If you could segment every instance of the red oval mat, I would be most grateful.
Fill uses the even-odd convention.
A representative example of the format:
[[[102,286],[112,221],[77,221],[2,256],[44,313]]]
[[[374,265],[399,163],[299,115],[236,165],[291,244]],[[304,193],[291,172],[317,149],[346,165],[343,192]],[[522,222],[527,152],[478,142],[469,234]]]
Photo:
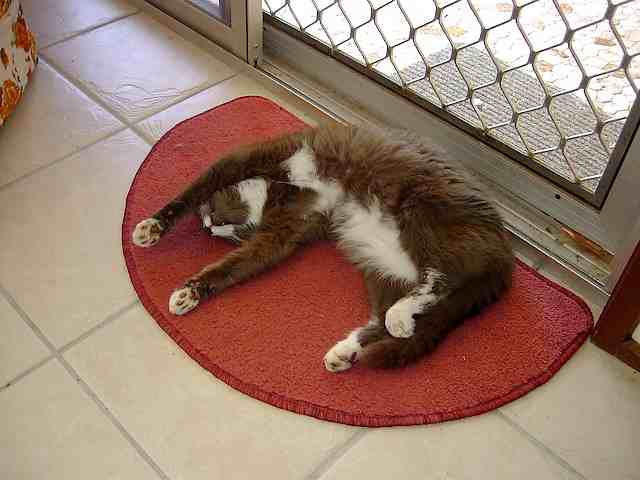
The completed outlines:
[[[327,420],[363,426],[384,426],[432,423],[478,414],[508,403],[548,380],[586,340],[593,325],[590,311],[583,301],[520,263],[513,288],[506,297],[452,333],[434,353],[409,368],[393,371],[374,371],[358,366],[339,375],[325,371],[321,360],[328,349],[354,327],[367,323],[368,311],[363,283],[358,273],[328,242],[311,246],[260,277],[222,293],[182,318],[170,315],[167,306],[170,293],[193,273],[231,250],[230,246],[203,233],[196,218],[188,218],[151,250],[134,247],[129,239],[136,223],[154,213],[220,155],[242,144],[302,128],[304,124],[285,110],[263,98],[245,96],[178,124],[156,144],[138,171],[128,195],[122,233],[124,253],[132,282],[144,306],[160,325],[193,359],[221,380],[247,394],[281,408]]]

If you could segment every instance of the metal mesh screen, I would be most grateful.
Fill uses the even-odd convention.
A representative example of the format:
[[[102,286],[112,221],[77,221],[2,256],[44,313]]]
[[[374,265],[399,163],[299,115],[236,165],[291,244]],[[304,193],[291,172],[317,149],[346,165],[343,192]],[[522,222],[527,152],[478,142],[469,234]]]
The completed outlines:
[[[263,0],[263,7],[268,19],[298,33],[304,39],[399,91],[406,96],[474,131],[477,135],[582,197],[595,203],[595,194],[607,189],[607,165],[624,151],[619,141],[635,101],[640,81],[640,0]]]

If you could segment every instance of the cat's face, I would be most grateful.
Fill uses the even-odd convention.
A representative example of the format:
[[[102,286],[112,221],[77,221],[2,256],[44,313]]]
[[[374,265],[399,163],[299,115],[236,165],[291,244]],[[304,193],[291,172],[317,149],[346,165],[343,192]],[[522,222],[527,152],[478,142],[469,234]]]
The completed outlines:
[[[210,215],[213,226],[232,225],[242,225],[248,222],[249,210],[249,206],[241,197],[235,188],[229,188],[224,190],[216,192],[213,196],[211,203],[212,208]]]
[[[249,222],[250,207],[246,201],[242,199],[236,188],[232,187],[215,193],[210,200],[210,201],[200,207],[199,212],[202,222],[203,228],[209,233],[214,236],[221,237],[234,242],[238,243],[249,238],[257,226]]]

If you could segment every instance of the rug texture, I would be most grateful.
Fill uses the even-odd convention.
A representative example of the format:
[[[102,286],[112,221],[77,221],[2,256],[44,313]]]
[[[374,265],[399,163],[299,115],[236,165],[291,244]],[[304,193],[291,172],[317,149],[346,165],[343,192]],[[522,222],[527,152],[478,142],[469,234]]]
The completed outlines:
[[[170,293],[198,270],[229,252],[233,247],[209,236],[201,229],[197,218],[187,218],[150,250],[133,246],[130,238],[136,223],[154,213],[202,172],[213,161],[243,144],[305,128],[304,123],[274,103],[259,97],[243,97],[184,121],[167,133],[153,148],[136,175],[127,198],[122,231],[123,250],[132,283],[143,305],[163,330],[201,366],[237,390],[275,406],[328,421],[371,427],[434,423],[483,413],[520,397],[550,379],[590,335],[593,320],[589,308],[581,299],[519,262],[512,290],[500,301],[464,323],[445,340],[433,354],[402,370],[374,371],[359,365],[337,375],[325,371],[322,360],[326,351],[352,329],[367,322],[368,310],[364,285],[359,274],[330,243],[319,243],[304,249],[274,269],[250,281],[221,293],[185,316],[173,316],[167,311]]]

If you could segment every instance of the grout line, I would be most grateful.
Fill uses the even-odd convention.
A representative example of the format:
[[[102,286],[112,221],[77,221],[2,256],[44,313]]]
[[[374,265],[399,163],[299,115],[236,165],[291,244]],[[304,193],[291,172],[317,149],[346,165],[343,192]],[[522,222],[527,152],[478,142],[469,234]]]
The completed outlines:
[[[136,135],[146,143],[151,146],[153,146],[157,141],[146,133],[142,128],[140,128],[139,124],[140,123],[136,124],[131,127],[131,131],[135,133]]]
[[[95,103],[107,111],[122,123],[128,127],[132,127],[128,119],[118,112],[111,110],[105,102],[84,84],[80,81],[77,81],[60,66],[55,63],[44,51],[39,56],[44,59],[44,61],[62,77]]]
[[[89,397],[90,397],[103,413],[136,451],[140,456],[156,473],[163,480],[170,480],[168,476],[126,429],[123,425],[108,408],[91,388],[79,375],[71,365],[66,360],[28,315],[20,306],[4,286],[0,284],[0,295],[4,296],[7,301],[16,311],[19,315],[32,330],[37,337],[47,346],[51,353],[51,358],[55,358],[65,369]]]
[[[139,127],[139,124],[135,124],[130,127],[130,131],[134,134],[146,144],[152,147],[161,139],[156,140],[151,137],[147,135],[143,129]]]
[[[131,13],[125,14],[112,19],[105,22],[74,32],[68,36],[52,43],[40,46],[38,50],[44,50],[48,48],[53,47],[82,35],[106,26],[135,15],[139,14],[141,12],[138,8],[137,10]]]
[[[216,81],[197,86],[186,95],[167,104],[157,111],[154,111],[135,120],[131,121],[120,113],[114,110],[90,88],[79,79],[67,72],[51,58],[45,50],[53,46],[61,43],[74,37],[68,37],[68,38],[47,46],[38,55],[57,73],[68,82],[79,90],[92,101],[101,107],[134,132],[146,143],[150,145],[155,145],[156,141],[148,137],[137,125],[157,114],[167,110],[172,107],[224,82],[231,80],[243,73],[233,66],[227,65],[227,63],[213,55],[211,56],[216,60],[228,66],[232,72],[230,76],[222,78]],[[77,36],[143,12],[141,9],[131,14],[126,15],[78,33]],[[183,38],[191,44],[194,43],[184,37]]]
[[[35,364],[28,368],[0,387],[0,393],[10,387],[14,385],[19,381],[42,366],[55,357],[53,354],[50,354]]]
[[[496,413],[509,425],[529,440],[529,442],[543,451],[552,458],[557,463],[576,476],[580,479],[587,480],[585,476],[577,470],[569,463],[554,451],[539,440],[520,425],[509,417],[499,409],[496,409]]]
[[[305,480],[318,480],[334,466],[342,457],[346,455],[351,448],[356,444],[368,433],[369,429],[365,428],[362,428],[339,446],[333,449],[305,478]]]
[[[140,128],[140,124],[156,115],[166,111],[175,106],[204,92],[205,91],[218,86],[223,83],[234,79],[243,73],[237,72],[231,76],[219,81],[210,84],[206,87],[190,93],[186,96],[178,101],[167,106],[159,111],[146,116],[142,118],[135,123],[130,125],[131,130],[135,131],[142,139],[150,145],[153,146],[160,139],[155,139],[148,135],[144,130]],[[218,105],[211,105],[206,108],[213,108]]]
[[[57,358],[67,371],[76,381],[85,392],[97,405],[131,445],[148,465],[151,467],[162,480],[170,480],[168,476],[127,430],[124,426],[108,408],[91,388],[79,375],[67,361],[58,352]]]
[[[234,73],[233,75],[222,80],[209,84],[205,87],[196,91],[191,92],[186,96],[178,101],[167,106],[161,110],[143,117],[135,123],[130,125],[130,129],[136,133],[139,137],[147,143],[152,146],[160,140],[147,135],[147,134],[140,126],[141,123],[150,119],[156,115],[166,111],[173,107],[198,95],[210,89],[218,86],[223,83],[236,78],[238,76],[242,73]],[[215,105],[211,105],[210,109],[216,106]]]
[[[204,91],[232,78],[236,77],[239,73],[233,70],[231,75],[214,82],[206,82],[191,89],[188,94],[168,103],[159,110],[150,112],[150,113],[132,121],[117,111],[112,109],[108,103],[107,103],[90,88],[84,83],[69,73],[49,57],[46,52],[42,52],[40,55],[48,65],[67,81],[79,90],[86,96],[113,116],[128,127],[134,129],[135,125],[188,99]]]
[[[50,351],[52,357],[58,357],[59,355],[54,345],[43,333],[39,327],[32,321],[28,315],[4,286],[0,284],[0,293],[31,329],[34,333],[46,346]]]
[[[228,80],[235,78],[235,77],[240,74],[234,71],[233,74],[220,80],[209,83],[205,83],[192,89],[185,95],[168,103],[159,110],[144,115],[133,122],[129,122],[128,125],[133,129],[138,124],[158,114],[167,110],[172,107],[177,105],[188,99],[189,99],[199,94]],[[108,109],[108,106],[104,107]]]
[[[21,181],[53,166],[103,141],[124,131],[129,127],[125,126],[121,126],[115,130],[63,156],[49,163],[40,166],[12,180],[5,184],[0,186],[0,191],[1,191]]]
[[[161,110],[150,114],[133,123],[116,112],[113,111],[96,96],[92,94],[80,84],[76,83],[72,78],[68,76],[45,56],[41,55],[45,62],[55,71],[67,81],[77,88],[91,100],[116,118],[116,119],[124,125],[71,152],[47,164],[42,165],[27,173],[12,180],[5,184],[0,186],[1,191],[25,179],[65,160],[72,156],[81,152],[99,143],[128,129],[134,133],[145,143],[152,146],[157,142],[149,137],[138,127],[138,124],[157,114],[162,112],[200,93],[221,83],[234,78],[240,74],[236,72],[231,76],[214,83],[208,84],[202,88],[192,92],[190,94],[176,102],[168,105]]]
[[[109,315],[102,321],[76,338],[70,341],[64,345],[58,348],[58,353],[63,354],[96,332],[102,329],[120,317],[140,304],[140,301],[137,299],[126,305]]]
[[[179,104],[209,89],[220,85],[225,82],[233,79],[240,75],[240,72],[235,72],[235,70],[233,74],[220,80],[208,83],[191,91],[186,95],[178,100],[167,105],[160,110],[157,111],[144,116],[139,119],[134,123],[130,125],[132,129],[142,122]],[[214,104],[210,107],[213,108]]]

